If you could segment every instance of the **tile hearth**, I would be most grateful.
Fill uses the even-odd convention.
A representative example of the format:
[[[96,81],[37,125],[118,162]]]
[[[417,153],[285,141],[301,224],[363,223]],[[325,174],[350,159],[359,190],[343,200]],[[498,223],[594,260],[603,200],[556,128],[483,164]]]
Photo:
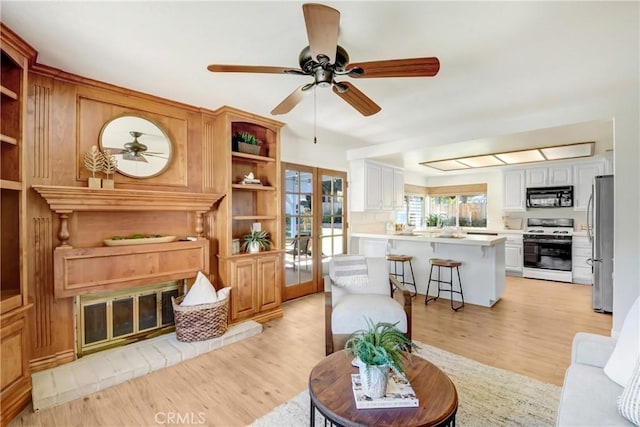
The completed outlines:
[[[37,411],[64,403],[180,362],[258,334],[262,333],[262,325],[253,320],[231,325],[221,337],[203,341],[188,343],[178,341],[174,332],[136,343],[103,351],[83,357],[73,362],[32,374],[32,396],[33,410]]]

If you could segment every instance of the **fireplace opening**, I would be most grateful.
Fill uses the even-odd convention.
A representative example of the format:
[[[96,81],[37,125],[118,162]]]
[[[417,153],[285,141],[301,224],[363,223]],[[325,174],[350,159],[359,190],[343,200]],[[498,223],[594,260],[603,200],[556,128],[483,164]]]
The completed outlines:
[[[76,335],[78,357],[109,348],[131,343],[174,331],[174,319],[171,298],[180,296],[178,281],[173,281],[129,289],[84,295],[75,297],[76,317],[77,330]]]

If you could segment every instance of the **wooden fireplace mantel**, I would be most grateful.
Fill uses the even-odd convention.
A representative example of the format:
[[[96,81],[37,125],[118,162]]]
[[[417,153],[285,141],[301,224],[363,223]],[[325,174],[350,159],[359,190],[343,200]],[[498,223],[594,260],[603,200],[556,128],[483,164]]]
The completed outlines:
[[[57,213],[60,219],[58,238],[61,243],[54,251],[54,294],[56,298],[65,298],[78,295],[129,288],[148,284],[194,277],[199,271],[209,274],[209,241],[203,237],[203,215],[224,196],[220,194],[118,189],[93,189],[81,187],[35,185],[31,187],[44,198],[53,212]],[[77,211],[177,211],[194,212],[196,216],[196,231],[198,238],[194,241],[187,241],[129,246],[74,248],[69,245],[68,216]]]
[[[69,247],[67,243],[70,238],[68,227],[68,216],[75,211],[193,211],[196,215],[196,235],[203,238],[203,215],[218,201],[224,196],[223,194],[205,193],[193,193],[162,191],[119,189],[95,189],[83,187],[35,185],[31,187],[42,196],[49,205],[51,210],[57,213],[60,219],[60,227],[58,233],[61,247]]]

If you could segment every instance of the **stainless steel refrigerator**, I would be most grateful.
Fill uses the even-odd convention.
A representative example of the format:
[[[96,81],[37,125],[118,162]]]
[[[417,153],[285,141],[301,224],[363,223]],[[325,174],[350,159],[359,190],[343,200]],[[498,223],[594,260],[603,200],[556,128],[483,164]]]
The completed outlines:
[[[614,237],[613,233],[614,215],[614,175],[603,175],[594,177],[593,188],[587,211],[587,227],[589,239],[592,245],[592,257],[593,285],[592,294],[594,311],[612,313],[613,297],[613,249]]]

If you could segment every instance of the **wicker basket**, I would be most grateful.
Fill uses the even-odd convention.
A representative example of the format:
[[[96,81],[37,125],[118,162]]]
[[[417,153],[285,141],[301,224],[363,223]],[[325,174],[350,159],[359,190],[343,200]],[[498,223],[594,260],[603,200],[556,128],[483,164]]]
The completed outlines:
[[[228,327],[228,306],[229,298],[213,303],[190,306],[180,306],[184,296],[176,298],[172,297],[176,335],[178,340],[185,342],[201,341],[220,336],[225,333]]]

